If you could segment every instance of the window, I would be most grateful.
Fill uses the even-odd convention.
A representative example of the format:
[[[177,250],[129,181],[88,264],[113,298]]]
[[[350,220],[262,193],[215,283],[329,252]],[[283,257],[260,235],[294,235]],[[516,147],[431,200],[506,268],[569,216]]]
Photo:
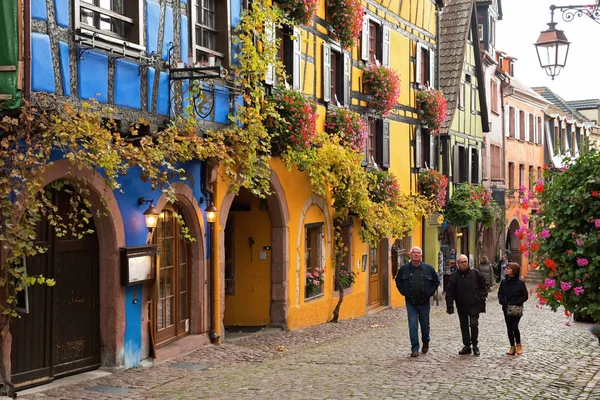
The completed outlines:
[[[422,86],[429,87],[433,87],[435,82],[435,52],[419,43],[417,45],[416,71],[416,75],[415,80],[417,84]]]
[[[541,167],[537,167],[537,179],[542,179],[542,169]]]
[[[436,168],[437,163],[436,150],[436,142],[434,138],[432,138],[427,129],[417,126],[416,131],[416,153],[415,168]]]
[[[525,115],[524,111],[519,111],[519,137],[516,138],[518,139],[525,140],[525,126],[526,122],[525,119]]]
[[[511,138],[515,138],[515,126],[516,128],[515,119],[515,109],[512,107],[510,107],[509,110],[509,137]]]
[[[462,110],[464,110],[465,89],[465,82],[461,82],[458,98],[458,108]]]
[[[495,23],[496,21],[492,18],[490,18],[489,37],[490,44],[493,46],[495,46]]]
[[[323,100],[339,106],[350,106],[350,87],[351,81],[350,76],[351,62],[349,53],[341,51],[339,47],[331,44],[323,43]]]
[[[491,81],[491,110],[494,114],[499,115],[498,92],[498,85],[496,81]]]
[[[139,2],[132,1],[128,2],[123,0],[75,0],[75,24],[77,28],[101,34],[106,36],[136,44],[141,44],[143,37],[140,20],[141,7]]]
[[[194,0],[189,4],[192,8],[191,13],[192,24],[191,22],[192,32],[191,37],[194,61],[202,64],[208,62],[209,55],[214,55],[216,60],[217,65],[221,64],[226,65],[229,63],[227,57],[229,40],[226,36],[227,32],[226,18],[227,14],[227,2],[212,0]]]
[[[468,168],[469,167],[468,160],[468,153],[464,146],[459,145],[455,145],[454,148],[453,171],[453,183],[464,183],[468,182],[469,173]]]
[[[519,188],[524,187],[525,185],[525,168],[524,164],[520,164],[519,167]]]
[[[469,165],[470,163],[470,179],[469,183],[476,184],[480,183],[479,174],[479,166],[480,162],[479,157],[479,152],[477,148],[472,147],[470,150],[470,160]]]
[[[534,116],[533,114],[529,114],[529,138],[528,138],[530,143],[535,143],[534,136],[535,131]]]
[[[492,144],[490,145],[491,161],[491,180],[499,180],[503,179],[503,171],[502,164],[503,166],[502,147]]]
[[[374,63],[381,58],[379,53],[378,38],[378,30],[379,26],[370,20],[368,30],[369,34],[368,45],[368,61]]]
[[[301,31],[297,28],[292,28],[287,25],[276,31],[277,38],[279,41],[279,58],[284,66],[284,71],[286,75],[286,82],[291,85],[294,90],[301,90],[301,75],[300,71],[301,55]],[[275,76],[273,77],[276,79],[279,77]]]
[[[508,188],[511,189],[515,189],[515,167],[513,162],[509,162],[508,165],[508,170],[509,168],[508,175]]]
[[[374,63],[378,61],[385,66],[389,65],[390,37],[390,29],[377,20],[366,15],[363,17],[363,23],[361,37],[361,60]]]
[[[390,164],[390,136],[389,121],[371,118],[367,121],[368,135],[365,151],[365,158],[363,161],[363,166],[374,167],[376,164],[378,168],[385,169],[389,168]]]
[[[324,240],[323,223],[314,223],[305,225],[305,263],[306,273],[313,273],[318,269],[323,268],[323,248]],[[318,290],[310,293],[307,289],[306,292],[305,297],[312,297],[321,294],[323,291],[323,285]]]
[[[484,24],[478,24],[478,36],[480,41],[484,41],[484,35],[483,30],[484,32],[483,25]]]
[[[539,117],[538,118],[538,133],[537,144],[542,144],[543,142],[544,129],[543,128],[543,118]]]
[[[477,87],[475,86],[471,86],[471,98],[470,105],[471,113],[475,114],[477,111],[477,98],[478,100],[477,91]]]
[[[535,182],[534,168],[533,166],[529,166],[528,171],[528,190],[531,191],[533,190],[533,186]]]

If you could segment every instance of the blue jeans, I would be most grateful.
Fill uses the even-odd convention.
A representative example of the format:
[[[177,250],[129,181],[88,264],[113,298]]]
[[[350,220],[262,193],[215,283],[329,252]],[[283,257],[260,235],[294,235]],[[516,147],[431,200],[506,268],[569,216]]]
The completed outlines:
[[[430,331],[430,323],[429,319],[430,309],[430,302],[428,301],[424,304],[416,306],[408,302],[406,304],[408,319],[409,333],[412,351],[417,351],[420,349],[418,332],[418,325],[421,324],[421,335],[423,343],[428,343],[430,339],[429,333]]]

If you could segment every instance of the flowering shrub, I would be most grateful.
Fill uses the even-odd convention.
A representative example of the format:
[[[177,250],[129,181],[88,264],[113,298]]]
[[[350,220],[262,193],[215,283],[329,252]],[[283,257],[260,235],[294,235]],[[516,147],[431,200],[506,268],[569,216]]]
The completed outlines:
[[[442,92],[434,89],[429,89],[416,92],[416,98],[417,108],[422,112],[423,120],[430,130],[430,133],[435,136],[439,135],[440,130],[447,116],[447,102]]]
[[[482,222],[487,229],[502,217],[502,210],[498,204],[492,199],[490,191],[480,185],[474,186],[467,184],[463,184],[454,186],[454,191],[452,197],[448,203],[447,209],[444,215],[446,221],[453,226],[464,226],[471,221],[475,221]]]
[[[356,276],[357,274],[353,271],[352,271],[350,267],[345,265],[345,263],[341,262],[340,265],[339,278],[340,284],[344,289],[348,288],[355,282]]]
[[[359,114],[342,107],[336,107],[327,111],[325,125],[325,132],[338,135],[343,143],[353,150],[361,152],[364,150],[366,143],[366,139],[368,135],[368,130],[364,121]]]
[[[437,170],[427,170],[420,173],[418,179],[419,191],[422,195],[431,200],[435,208],[439,210],[439,209],[443,208],[446,203],[446,196],[448,184],[448,180],[447,177]]]
[[[278,0],[281,8],[286,14],[289,19],[300,24],[306,25],[311,22],[314,17],[316,13],[319,2],[319,0]]]
[[[360,34],[362,27],[362,22],[364,14],[364,10],[360,0],[327,0],[327,8],[329,17],[329,21],[335,34],[344,48],[351,48]]]
[[[277,128],[279,135],[279,144],[283,147],[288,147],[294,150],[300,150],[309,147],[316,134],[316,106],[314,101],[306,99],[300,92],[292,90],[282,90],[273,95],[273,100],[276,109],[283,120],[277,122]]]
[[[523,227],[515,232],[530,257],[530,265],[540,270],[544,280],[537,285],[537,296],[541,304],[547,304],[555,311],[561,306],[565,308],[567,315],[574,313],[600,320],[600,293],[597,289],[600,285],[600,254],[598,250],[600,246],[600,156],[597,150],[590,150],[576,159],[566,158],[563,163],[569,167],[554,170],[546,169],[544,173],[544,181],[538,180],[533,192],[523,196],[520,204],[521,208],[539,208],[531,217],[534,228],[530,229],[530,223],[523,223]]]
[[[384,203],[390,207],[394,207],[399,203],[400,187],[396,178],[391,172],[379,170],[376,170],[369,173],[369,191],[371,200],[376,203]]]
[[[368,102],[368,107],[373,108],[379,115],[385,115],[396,105],[401,92],[401,82],[399,74],[389,67],[381,65],[370,64],[364,69],[363,80],[364,84],[368,87],[371,93],[372,97]]]
[[[324,283],[325,275],[325,268],[315,268],[313,272],[306,272],[306,281],[305,288],[306,286],[307,297],[315,294],[320,290]]]

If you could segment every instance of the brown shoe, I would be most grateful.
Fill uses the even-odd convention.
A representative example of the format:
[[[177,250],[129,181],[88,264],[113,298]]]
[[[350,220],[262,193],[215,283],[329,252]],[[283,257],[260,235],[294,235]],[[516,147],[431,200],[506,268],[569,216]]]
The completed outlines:
[[[516,348],[515,346],[511,346],[509,350],[506,354],[509,355],[514,356],[516,353]]]
[[[421,351],[424,355],[425,354],[428,352],[429,348],[429,342],[424,342]]]
[[[522,355],[523,353],[523,351],[522,344],[517,344],[516,347],[516,354],[518,355]]]
[[[411,357],[418,357],[419,353],[418,350],[412,350],[411,353]]]

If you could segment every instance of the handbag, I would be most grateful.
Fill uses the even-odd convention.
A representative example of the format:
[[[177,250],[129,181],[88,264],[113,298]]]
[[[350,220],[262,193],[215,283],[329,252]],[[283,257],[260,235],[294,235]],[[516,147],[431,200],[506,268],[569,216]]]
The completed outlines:
[[[523,306],[521,305],[509,305],[507,306],[507,310],[506,312],[507,316],[515,316],[515,317],[524,315],[523,314]]]

